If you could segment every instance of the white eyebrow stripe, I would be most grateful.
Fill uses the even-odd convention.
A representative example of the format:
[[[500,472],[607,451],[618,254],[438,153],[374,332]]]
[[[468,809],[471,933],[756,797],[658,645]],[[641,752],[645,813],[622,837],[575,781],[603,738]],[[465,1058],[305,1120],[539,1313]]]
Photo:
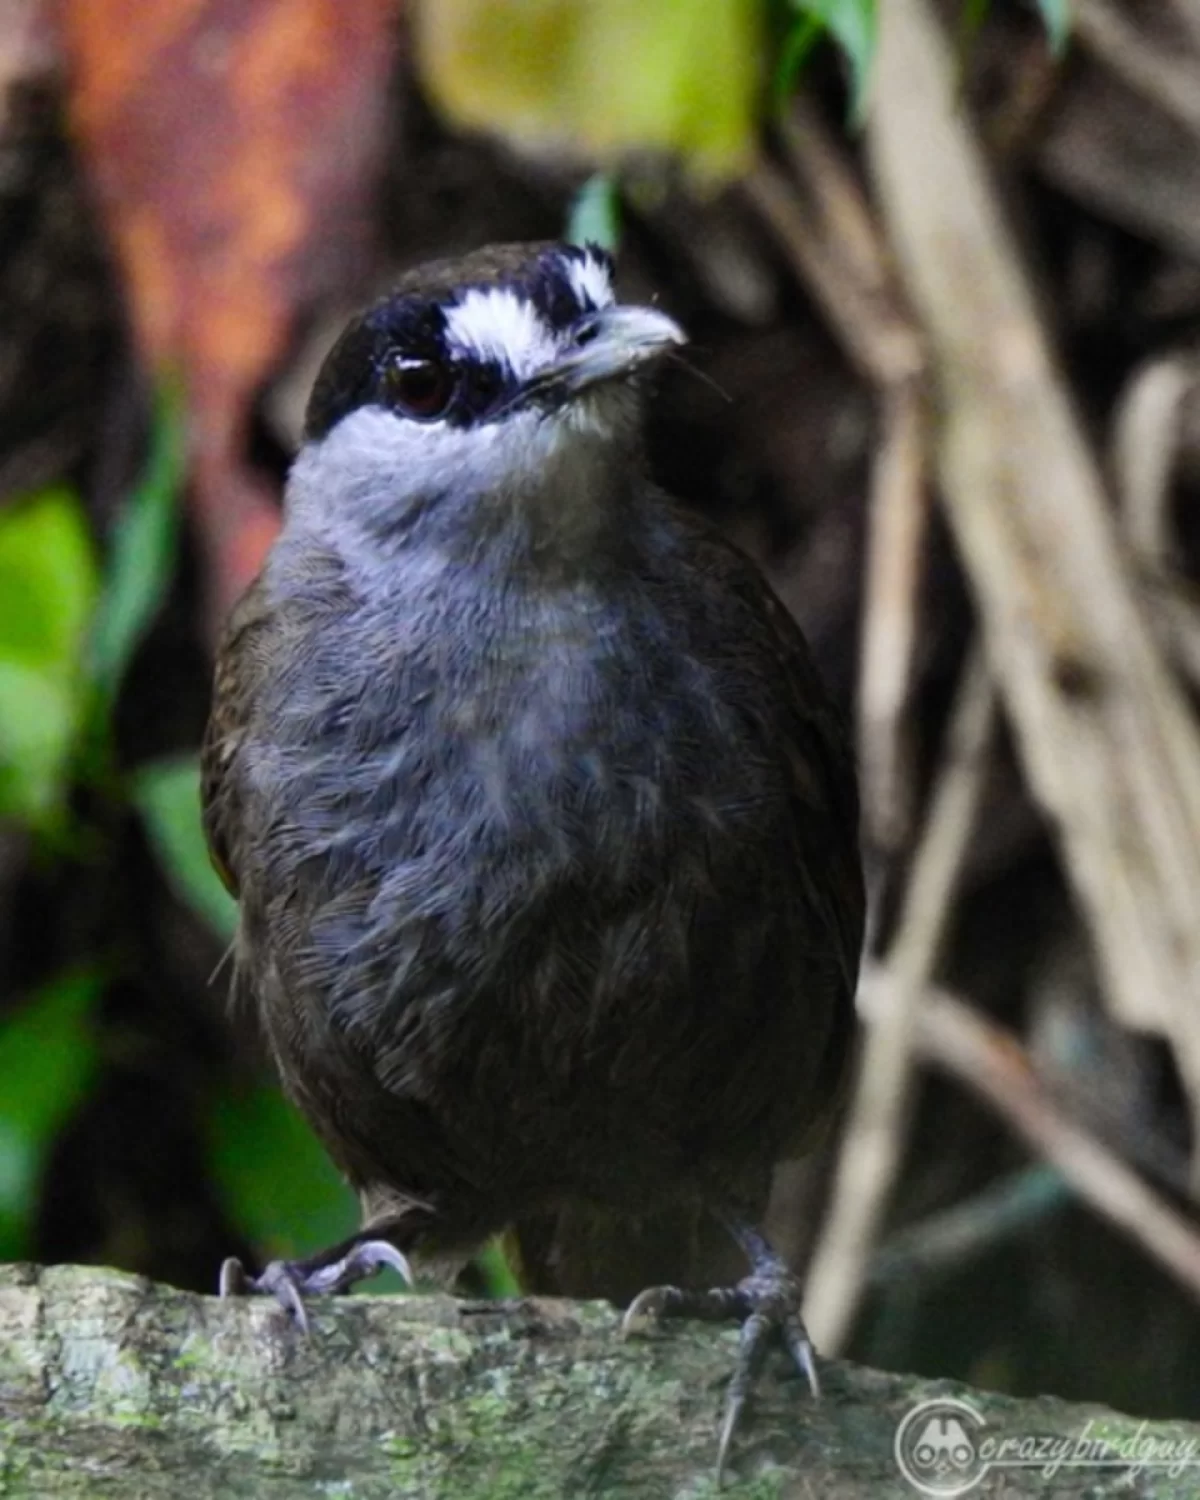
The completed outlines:
[[[614,299],[610,273],[606,265],[588,252],[583,258],[563,257],[567,277],[574,293],[581,305],[589,304],[596,309],[611,305]]]
[[[456,304],[445,309],[445,328],[447,341],[460,355],[501,363],[519,379],[527,379],[554,360],[560,347],[555,335],[529,301],[504,288],[471,288]]]

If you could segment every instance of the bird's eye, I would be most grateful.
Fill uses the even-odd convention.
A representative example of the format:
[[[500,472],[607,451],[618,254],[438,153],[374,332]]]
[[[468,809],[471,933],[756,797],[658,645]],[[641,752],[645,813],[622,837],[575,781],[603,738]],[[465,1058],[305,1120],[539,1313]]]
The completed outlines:
[[[456,383],[453,371],[448,367],[433,361],[411,360],[397,360],[388,367],[386,381],[389,398],[395,406],[407,415],[420,420],[432,420],[444,414],[455,395]]]

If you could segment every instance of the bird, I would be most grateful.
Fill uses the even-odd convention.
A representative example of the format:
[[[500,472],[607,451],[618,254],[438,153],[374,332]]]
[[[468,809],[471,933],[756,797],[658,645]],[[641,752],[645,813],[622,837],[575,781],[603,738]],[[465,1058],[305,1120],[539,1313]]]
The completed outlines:
[[[816,670],[800,629],[752,560],[706,520],[652,481],[641,429],[656,371],[687,342],[679,324],[659,308],[617,301],[613,258],[596,244],[501,244],[414,268],[346,326],[315,379],[276,541],[223,632],[202,753],[202,815],[211,856],[239,906],[232,999],[255,1015],[284,1087],[361,1200],[361,1231],[305,1261],[276,1261],[253,1277],[234,1259],[221,1268],[222,1293],[272,1293],[303,1325],[305,1300],[392,1266],[411,1282],[413,1261],[466,1255],[505,1226],[572,1201],[631,1215],[673,1203],[700,1204],[729,1227],[750,1268],[734,1287],[648,1287],[626,1309],[626,1331],[677,1315],[737,1320],[744,1326],[720,1430],[723,1467],[766,1345],[780,1339],[818,1394],[813,1349],[801,1316],[801,1285],[760,1229],[770,1171],[825,1129],[848,1073],[864,910],[854,759],[843,718]]]

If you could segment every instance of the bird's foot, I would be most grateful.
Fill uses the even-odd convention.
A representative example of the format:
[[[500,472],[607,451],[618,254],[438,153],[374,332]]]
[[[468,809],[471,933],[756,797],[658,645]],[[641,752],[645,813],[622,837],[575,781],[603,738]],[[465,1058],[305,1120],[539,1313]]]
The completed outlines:
[[[754,1255],[754,1271],[732,1287],[693,1291],[667,1286],[649,1288],[637,1296],[624,1314],[622,1330],[625,1335],[636,1334],[660,1319],[686,1317],[712,1321],[740,1321],[741,1335],[734,1371],[727,1392],[719,1442],[716,1477],[720,1488],[731,1446],[767,1348],[774,1336],[781,1340],[798,1370],[804,1375],[814,1398],[821,1395],[813,1348],[801,1315],[802,1288],[798,1279],[772,1250],[760,1241],[760,1252]]]
[[[249,1276],[237,1258],[228,1258],[221,1267],[219,1290],[222,1297],[252,1294],[272,1295],[301,1329],[307,1333],[308,1323],[304,1299],[308,1296],[343,1292],[359,1281],[390,1267],[395,1270],[409,1286],[413,1286],[413,1274],[406,1256],[388,1241],[380,1239],[361,1239],[304,1261],[272,1261],[258,1277]]]

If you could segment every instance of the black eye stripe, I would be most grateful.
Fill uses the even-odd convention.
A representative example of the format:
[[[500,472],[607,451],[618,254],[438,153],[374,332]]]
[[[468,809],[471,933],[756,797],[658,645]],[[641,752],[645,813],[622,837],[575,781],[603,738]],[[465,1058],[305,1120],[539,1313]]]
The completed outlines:
[[[477,410],[482,413],[493,405],[506,394],[511,382],[506,379],[504,372],[498,364],[494,362],[472,364],[466,368],[466,387]]]
[[[561,332],[596,308],[581,273],[572,269],[593,264],[611,273],[611,259],[599,248],[543,244],[494,246],[460,260],[431,263],[408,274],[393,293],[367,309],[350,323],[325,361],[314,387],[306,415],[305,439],[319,440],[349,413],[363,406],[394,407],[388,393],[389,371],[398,359],[452,366],[455,371],[456,392],[445,412],[443,420],[465,426],[503,414],[517,402],[522,388],[509,371],[492,360],[463,360],[461,352],[447,348],[446,311],[470,291],[502,288],[527,301],[553,332]]]
[[[570,326],[582,315],[593,310],[589,302],[580,299],[571,285],[560,277],[546,279],[532,299],[535,307],[553,329],[562,330]]]

